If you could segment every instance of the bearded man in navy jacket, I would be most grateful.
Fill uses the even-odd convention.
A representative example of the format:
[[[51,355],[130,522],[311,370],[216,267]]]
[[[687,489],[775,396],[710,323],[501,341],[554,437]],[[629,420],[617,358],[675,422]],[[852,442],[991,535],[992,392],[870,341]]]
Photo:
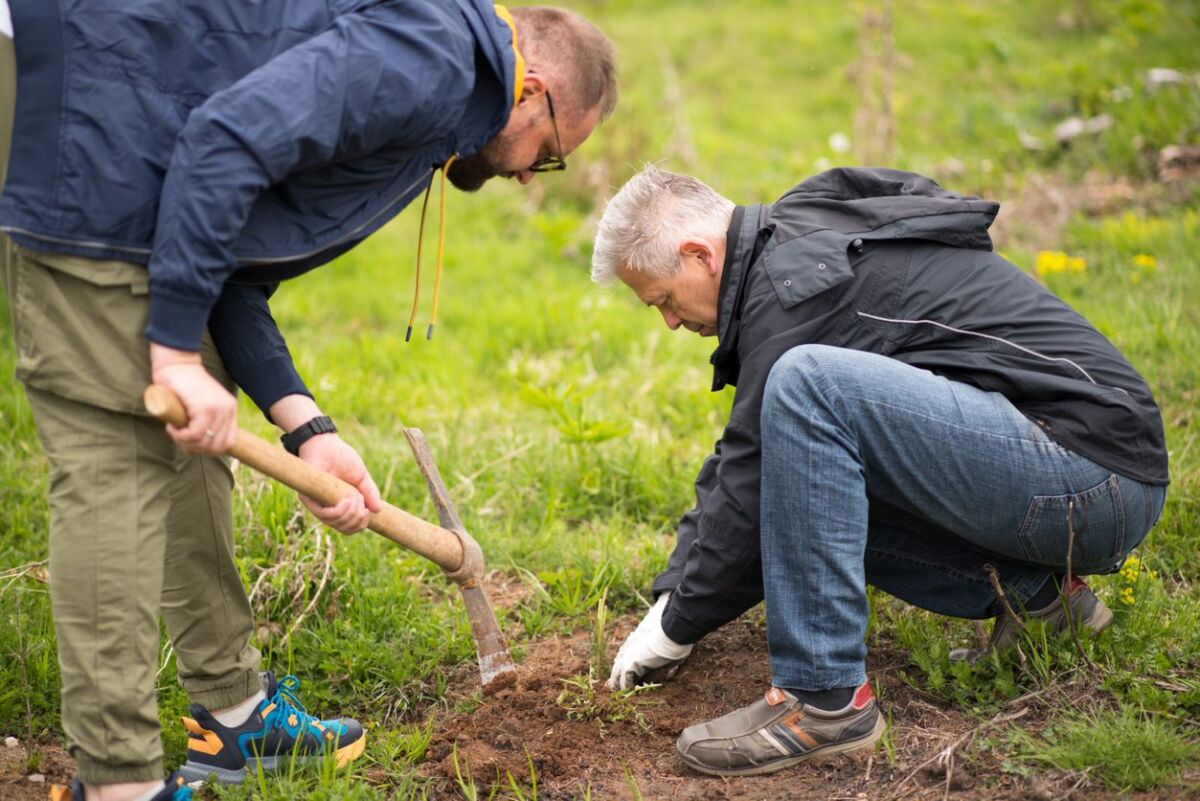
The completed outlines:
[[[230,469],[220,456],[235,440],[237,384],[282,429],[287,449],[355,485],[361,494],[327,509],[304,499],[320,520],[347,533],[362,529],[380,494],[358,454],[341,440],[297,372],[267,304],[278,283],[329,262],[380,228],[429,186],[439,169],[454,186],[473,192],[494,176],[529,182],[539,172],[564,169],[565,159],[613,109],[617,97],[613,45],[577,13],[541,7],[507,9],[482,0],[291,0],[266,4],[160,0],[11,0],[11,39],[0,35],[0,132],[12,141],[0,204],[5,283],[10,297],[18,365],[52,470],[50,551],[51,589],[63,682],[63,726],[79,769],[75,799],[174,798],[179,781],[212,775],[232,783],[299,750],[313,759],[333,750],[342,764],[362,753],[365,737],[357,721],[310,717],[297,702],[298,679],[260,674],[250,609],[233,556]],[[165,786],[154,693],[160,611],[170,630],[182,683],[192,697],[188,762]],[[187,427],[166,429],[145,415],[139,395],[152,380],[175,391],[190,414]]]

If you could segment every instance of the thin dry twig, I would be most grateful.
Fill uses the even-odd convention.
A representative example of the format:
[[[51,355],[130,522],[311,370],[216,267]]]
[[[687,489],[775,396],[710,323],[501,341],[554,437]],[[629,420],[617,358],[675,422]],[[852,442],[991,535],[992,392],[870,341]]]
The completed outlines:
[[[1053,684],[1038,690],[1029,692],[1009,701],[1004,705],[1007,707],[1014,707],[1043,695],[1053,689]]]
[[[0,573],[0,580],[8,579],[6,583],[0,590],[0,598],[22,577],[28,576],[41,583],[48,583],[49,577],[47,569],[48,560],[41,560],[5,570]]]
[[[298,615],[281,640],[281,645],[285,646],[303,621],[315,608],[327,584],[332,573],[335,550],[333,537],[322,532],[324,527],[316,527],[315,534],[317,541],[316,550],[320,551],[322,547],[322,538],[324,539],[325,551],[321,578],[317,588],[310,598],[309,602],[302,612]]]
[[[535,443],[530,441],[511,450],[490,461],[469,474],[465,475],[458,474],[458,481],[455,486],[453,496],[459,497],[464,486],[473,486],[476,479],[493,468],[515,459],[531,448]]]
[[[261,571],[254,584],[248,596],[248,601],[252,606],[257,596],[266,580],[283,569],[288,564],[284,560]]]
[[[40,568],[45,568],[48,564],[48,560],[40,560],[0,571],[0,579],[17,578],[36,571]],[[38,578],[39,582],[44,579]],[[35,572],[35,579],[37,577]]]
[[[1026,627],[1023,621],[1014,609],[1007,595],[1002,586],[997,570],[991,564],[985,564],[984,568],[1004,611],[1019,631],[1024,631]]]
[[[1070,633],[1077,652],[1089,667],[1094,669],[1095,665],[1085,651],[1079,636],[1077,623],[1070,607],[1069,599],[1064,589],[1059,593]],[[1073,497],[1068,504],[1068,514],[1067,518],[1068,530],[1068,544],[1066,556],[1066,572],[1064,587],[1070,586],[1073,573],[1072,558],[1076,534],[1073,520],[1075,507],[1075,502]],[[1083,533],[1087,529],[1086,504],[1082,507],[1084,512]]]
[[[169,637],[165,642],[162,649],[162,655],[160,659],[160,665],[155,678],[159,679],[165,671],[174,653],[173,641]]]
[[[888,801],[896,801],[901,795],[902,788],[923,769],[933,764],[945,765],[953,756],[954,752],[960,748],[968,740],[974,738],[979,732],[988,727],[1020,718],[1029,713],[1030,709],[1026,708],[1013,713],[994,716],[977,727],[961,735],[944,748],[918,765],[896,784]]]

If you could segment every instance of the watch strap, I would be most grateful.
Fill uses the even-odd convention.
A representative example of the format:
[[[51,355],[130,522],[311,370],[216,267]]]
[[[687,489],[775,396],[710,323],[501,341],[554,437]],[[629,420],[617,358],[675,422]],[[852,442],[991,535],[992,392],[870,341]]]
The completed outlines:
[[[282,435],[280,439],[285,449],[293,455],[299,455],[300,447],[311,438],[320,434],[331,433],[336,433],[338,429],[330,417],[322,415],[313,418],[290,432]]]

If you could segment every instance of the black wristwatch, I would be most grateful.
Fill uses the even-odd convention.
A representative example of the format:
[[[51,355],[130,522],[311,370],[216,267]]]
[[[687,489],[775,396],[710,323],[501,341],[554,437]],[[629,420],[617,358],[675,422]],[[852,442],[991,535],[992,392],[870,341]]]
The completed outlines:
[[[338,430],[329,416],[317,416],[290,432],[282,435],[280,439],[285,449],[290,453],[298,456],[300,447],[311,438],[320,434],[334,433]]]

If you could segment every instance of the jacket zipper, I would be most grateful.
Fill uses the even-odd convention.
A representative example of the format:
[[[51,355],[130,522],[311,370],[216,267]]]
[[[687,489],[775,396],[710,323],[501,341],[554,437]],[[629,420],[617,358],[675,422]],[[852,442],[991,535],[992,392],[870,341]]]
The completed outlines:
[[[113,245],[86,240],[75,240],[36,233],[22,228],[5,226],[1,229],[7,233],[17,233],[24,236],[46,242],[51,242],[81,247],[87,247],[99,250],[116,250],[124,252],[150,255],[151,250],[146,248]]]

